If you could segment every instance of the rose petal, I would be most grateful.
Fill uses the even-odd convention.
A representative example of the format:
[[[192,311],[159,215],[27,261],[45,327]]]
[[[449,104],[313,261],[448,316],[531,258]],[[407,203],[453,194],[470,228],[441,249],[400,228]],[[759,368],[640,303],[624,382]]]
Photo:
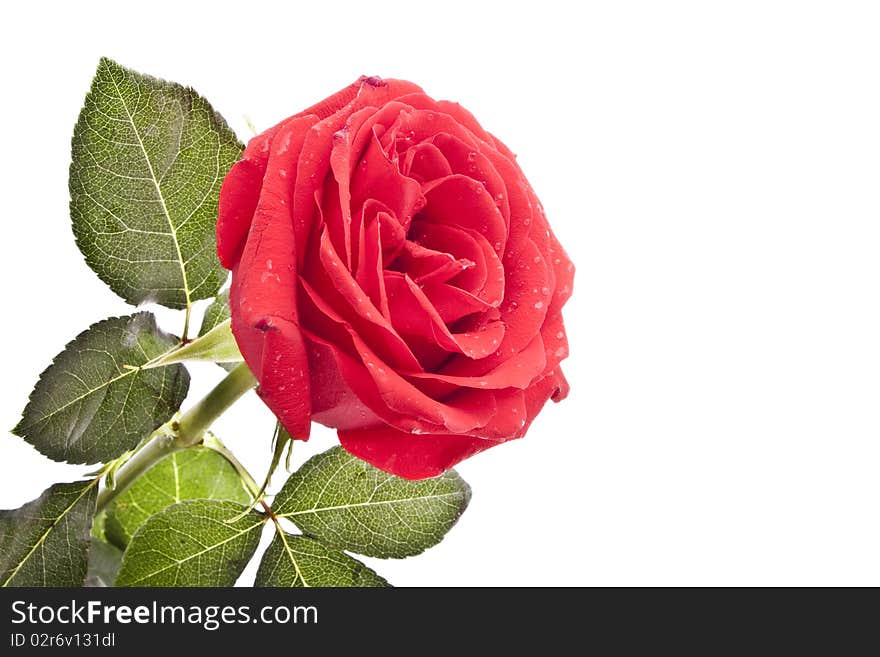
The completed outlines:
[[[454,174],[425,185],[424,192],[427,203],[421,211],[421,216],[436,223],[458,226],[475,231],[486,238],[499,257],[503,256],[507,240],[507,225],[492,197],[481,183],[460,174]]]
[[[411,415],[397,413],[385,403],[375,382],[368,374],[362,362],[343,351],[335,345],[307,332],[311,344],[322,344],[323,350],[319,350],[322,370],[335,369],[335,374],[326,371],[326,377],[335,400],[323,392],[322,411],[315,419],[330,427],[346,430],[359,429],[374,426],[376,422],[373,418],[379,418],[379,422],[387,424],[407,433],[429,433],[446,430],[441,426]],[[351,411],[362,407],[368,410],[363,414]],[[352,398],[359,400],[357,405],[350,406]],[[332,381],[331,376],[338,376],[338,381]]]
[[[284,138],[290,140],[290,125],[295,125],[297,130],[304,131],[315,121],[292,116],[251,139],[242,154],[242,158],[232,166],[221,186],[216,231],[218,257],[225,268],[231,269],[240,256],[244,240],[248,233],[259,198],[269,157],[270,147],[276,135],[284,126],[288,126]]]
[[[256,325],[244,323],[233,314],[232,328],[247,364],[259,382],[257,392],[293,438],[303,440],[309,439],[311,414],[310,381],[307,355],[299,325],[279,317],[266,318]]]
[[[496,411],[490,422],[470,434],[483,439],[494,441],[506,441],[522,437],[527,420],[527,414],[528,410],[524,390],[513,388],[504,388],[494,392]]]
[[[553,295],[548,305],[548,314],[558,313],[571,295],[575,270],[574,266],[550,229],[543,208],[531,188],[526,187],[535,210],[533,214],[534,219],[530,227],[529,237],[541,253],[553,273]]]
[[[460,259],[472,262],[474,266],[465,269],[449,282],[476,296],[491,306],[499,305],[504,296],[505,284],[504,268],[496,252],[485,237],[477,231],[460,226],[453,226],[432,222],[420,215],[417,221],[412,223],[409,238],[437,251],[449,253]]]
[[[473,115],[458,103],[442,100],[437,101],[422,93],[415,93],[403,96],[399,100],[406,103],[416,109],[431,111],[435,110],[440,113],[451,117],[457,124],[462,126],[482,141],[494,146],[494,137],[484,129]]]
[[[393,326],[375,307],[343,267],[331,247],[327,248],[328,241],[325,236],[322,258],[322,265],[333,271],[314,271],[311,282],[300,276],[300,284],[303,291],[304,325],[322,336],[335,325],[343,326],[346,332],[356,332],[376,348],[382,359],[393,367],[421,369],[419,362],[406,343],[397,333]],[[338,263],[335,267],[326,263]]]
[[[424,337],[446,351],[460,353],[472,358],[483,358],[495,351],[503,339],[505,330],[504,324],[499,321],[489,323],[472,332],[452,333],[420,287],[409,276],[397,272],[389,271],[384,274],[391,312],[392,323],[397,331],[403,335]]]
[[[389,322],[391,317],[384,278],[383,240],[382,231],[383,219],[375,215],[366,229],[361,229],[360,234],[358,265],[356,276],[356,280],[359,286],[367,293],[374,305]],[[362,212],[359,217],[360,224],[364,222],[364,216]],[[386,216],[385,224],[393,220],[384,212]]]
[[[461,461],[500,443],[467,436],[444,434],[414,435],[402,432],[388,426],[378,426],[370,429],[338,432],[340,443],[348,452],[380,469],[406,479],[417,480],[438,476]]]
[[[546,287],[549,274],[547,266],[537,249],[530,241],[526,240],[525,245],[521,250],[521,258],[514,266],[507,269],[506,291],[504,300],[500,306],[501,318],[506,327],[504,339],[495,353],[475,363],[461,356],[454,356],[444,368],[444,373],[458,375],[479,376],[495,368],[525,348],[539,332],[547,315],[550,288]]]
[[[346,116],[360,108],[369,105],[380,106],[398,97],[416,93],[423,93],[422,89],[416,85],[407,81],[394,79],[384,79],[376,77],[361,76],[358,80],[316,104],[302,111],[299,115],[313,114],[322,120],[339,113]]]
[[[333,135],[342,128],[351,116],[365,107],[379,107],[401,95],[421,91],[419,87],[408,82],[399,80],[362,77],[355,83],[305,111],[321,118],[307,133],[298,165],[292,215],[297,243],[304,243],[310,232],[320,204],[315,205],[315,194],[322,188],[330,168],[330,157]],[[301,268],[304,262],[305,255],[301,252],[299,262]]]
[[[496,412],[495,399],[482,391],[460,391],[443,402],[430,398],[404,379],[378,357],[354,331],[349,330],[349,343],[357,353],[357,360],[340,347],[340,343],[326,341],[311,332],[306,332],[312,342],[322,342],[331,349],[342,376],[358,398],[373,412],[384,420],[407,428],[411,431],[434,431],[439,427],[454,433],[465,433],[484,427]]]
[[[435,136],[432,141],[439,149],[452,173],[464,175],[482,183],[494,201],[505,222],[505,226],[509,228],[510,216],[509,201],[506,194],[506,184],[489,158],[482,152],[488,145],[480,144],[480,150],[475,150],[457,137],[444,133]]]
[[[557,312],[552,315],[548,315],[541,330],[541,336],[545,346],[547,369],[553,369],[564,359],[568,357],[569,353],[569,347],[561,312]]]
[[[486,425],[496,410],[488,405],[470,404],[463,406],[460,399],[458,404],[440,402],[427,396],[392,369],[384,365],[362,340],[355,334],[351,334],[352,340],[366,367],[366,371],[376,384],[383,401],[391,410],[404,416],[419,418],[431,423],[444,426],[449,431],[455,433],[466,433]]]
[[[373,404],[366,404],[353,392],[352,387],[343,376],[339,363],[340,359],[348,359],[352,371],[355,367],[355,361],[348,355],[335,348],[328,342],[306,331],[311,377],[312,405],[312,419],[326,426],[341,429],[355,429],[371,426],[382,421],[403,422],[403,418],[391,416],[390,412],[381,402],[378,391],[374,390],[372,396]],[[371,406],[377,408],[378,414],[372,410]]]
[[[469,292],[447,283],[431,284],[425,286],[424,291],[433,306],[446,324],[449,325],[473,313],[485,312],[493,308],[494,306]]]
[[[405,175],[423,183],[451,175],[453,171],[441,150],[432,142],[423,142],[415,145],[406,151],[401,170]]]
[[[271,145],[261,194],[241,257],[235,267],[230,295],[230,305],[233,310],[232,330],[244,358],[259,382],[266,402],[294,437],[307,440],[310,426],[310,407],[307,359],[299,330],[296,300],[297,277],[295,265],[296,251],[290,220],[290,186],[284,174],[291,167],[297,156],[305,133],[304,128],[314,122],[310,116],[286,122],[278,131]]]
[[[408,230],[411,220],[421,209],[425,203],[420,184],[416,181],[402,174],[396,165],[390,160],[379,142],[378,138],[374,133],[373,138],[361,156],[360,162],[356,168],[351,181],[351,203],[353,208],[358,208],[370,198],[383,203],[394,214],[404,230]]]
[[[466,387],[488,389],[500,389],[510,387],[520,389],[526,388],[540,375],[547,369],[547,363],[544,342],[540,336],[536,336],[527,347],[492,370],[478,376],[456,375],[434,372],[418,372],[404,373],[405,377],[425,381],[435,380],[459,387]]]
[[[234,164],[223,181],[220,192],[216,230],[217,252],[221,263],[226,269],[231,269],[239,259],[259,198],[264,170],[251,160],[243,159]]]
[[[520,431],[520,435],[525,435],[531,424],[549,399],[558,402],[565,398],[569,391],[568,383],[561,371],[557,368],[551,371],[544,377],[524,391],[524,397],[526,408],[526,422]]]
[[[396,270],[407,274],[418,284],[443,283],[468,269],[476,266],[475,262],[466,258],[457,258],[448,252],[431,249],[413,241],[407,240],[400,254],[394,263]]]
[[[516,261],[519,257],[520,249],[528,239],[530,227],[533,219],[533,211],[526,183],[519,168],[512,159],[508,158],[497,150],[485,150],[483,152],[505,182],[507,199],[509,207],[508,233],[504,259],[505,264]],[[500,146],[504,147],[500,142],[496,142]]]
[[[381,136],[381,143],[386,152],[391,153],[402,152],[419,143],[432,140],[434,136],[440,133],[451,134],[470,146],[475,150],[479,150],[480,144],[484,143],[470,130],[449,115],[438,110],[427,110],[415,109],[400,112],[393,122]],[[402,103],[411,104],[417,101],[417,96],[409,95],[398,99]]]

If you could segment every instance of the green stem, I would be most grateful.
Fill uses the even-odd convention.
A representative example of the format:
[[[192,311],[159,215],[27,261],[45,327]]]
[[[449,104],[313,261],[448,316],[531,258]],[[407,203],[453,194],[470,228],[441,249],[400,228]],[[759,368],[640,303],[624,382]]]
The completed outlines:
[[[167,455],[201,443],[209,426],[227,409],[244,394],[256,385],[256,380],[244,362],[230,372],[222,381],[194,406],[183,414],[178,420],[172,420],[156,430],[146,444],[115,472],[115,487],[105,487],[99,494],[97,502],[97,512],[102,511],[105,507],[151,467]]]
[[[183,329],[181,338],[181,342],[185,344],[188,342],[188,334],[190,322],[191,315],[192,305],[189,298],[189,294],[187,292],[187,302],[185,312],[185,316]]]
[[[214,388],[197,404],[181,416],[176,432],[186,444],[183,446],[190,446],[201,441],[203,434],[216,419],[228,408],[244,394],[256,386],[256,380],[245,363],[241,363],[237,366]]]

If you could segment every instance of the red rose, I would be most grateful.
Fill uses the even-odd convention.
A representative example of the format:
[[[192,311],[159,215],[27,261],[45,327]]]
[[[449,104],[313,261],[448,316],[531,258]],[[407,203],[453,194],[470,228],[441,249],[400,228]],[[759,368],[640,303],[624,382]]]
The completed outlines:
[[[308,439],[311,419],[336,429],[344,449],[384,470],[412,479],[434,476],[484,449],[522,436],[549,397],[560,401],[569,389],[558,364],[569,353],[560,310],[572,291],[573,266],[550,230],[540,204],[510,152],[458,104],[434,100],[409,81],[364,78],[253,138],[222,184],[217,232],[218,253],[222,264],[233,271],[231,295],[232,328],[242,354],[259,383],[258,393],[293,437]]]

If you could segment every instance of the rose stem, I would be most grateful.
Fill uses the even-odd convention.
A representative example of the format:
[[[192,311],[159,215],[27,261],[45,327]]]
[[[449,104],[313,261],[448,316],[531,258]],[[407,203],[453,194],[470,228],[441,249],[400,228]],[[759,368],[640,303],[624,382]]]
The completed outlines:
[[[201,442],[208,427],[227,409],[245,393],[255,387],[256,381],[246,364],[242,363],[234,369],[198,403],[180,416],[179,420],[172,420],[160,427],[153,433],[148,442],[123,465],[115,472],[115,486],[111,488],[105,487],[98,495],[96,512],[99,512],[158,461],[172,453],[196,445]]]

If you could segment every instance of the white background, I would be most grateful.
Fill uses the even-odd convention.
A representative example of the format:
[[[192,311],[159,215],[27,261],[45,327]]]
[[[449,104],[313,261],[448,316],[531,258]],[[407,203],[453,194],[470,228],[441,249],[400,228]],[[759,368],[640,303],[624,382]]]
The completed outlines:
[[[872,2],[455,2],[176,2],[15,3],[5,7],[2,29],[2,243],[3,363],[0,425],[13,427],[39,373],[66,342],[95,320],[131,311],[88,270],[74,244],[68,218],[67,171],[72,128],[100,54],[143,72],[194,85],[246,140],[246,115],[260,130],[366,74],[412,79],[434,96],[460,101],[516,152],[578,269],[566,319],[572,354],[564,367],[573,388],[568,401],[547,407],[525,439],[481,454],[458,468],[475,489],[471,507],[441,545],[412,560],[370,563],[396,585],[880,585],[878,510],[880,439],[880,256],[880,20]],[[82,475],[85,468],[50,463],[10,433],[0,447],[0,507],[17,507],[51,483]],[[267,462],[273,418],[254,396],[222,418],[216,430],[260,478]],[[318,427],[309,445],[297,444],[297,462],[334,444],[333,433]],[[192,402],[221,376],[217,367],[193,368]],[[163,326],[179,332],[180,317],[162,310]]]

